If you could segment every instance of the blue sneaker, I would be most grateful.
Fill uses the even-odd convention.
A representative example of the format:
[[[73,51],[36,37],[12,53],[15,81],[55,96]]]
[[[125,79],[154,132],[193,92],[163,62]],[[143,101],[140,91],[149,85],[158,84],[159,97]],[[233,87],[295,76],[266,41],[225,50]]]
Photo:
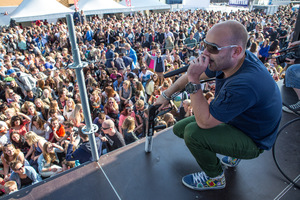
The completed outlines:
[[[229,167],[236,167],[239,163],[241,160],[241,159],[234,158],[232,157],[226,156],[222,158],[221,161],[222,164]]]
[[[225,188],[226,184],[224,173],[224,172],[220,175],[214,178],[211,178],[205,174],[206,173],[202,171],[202,172],[195,173],[187,175],[182,178],[182,182],[185,186],[194,190],[206,190],[221,189]]]

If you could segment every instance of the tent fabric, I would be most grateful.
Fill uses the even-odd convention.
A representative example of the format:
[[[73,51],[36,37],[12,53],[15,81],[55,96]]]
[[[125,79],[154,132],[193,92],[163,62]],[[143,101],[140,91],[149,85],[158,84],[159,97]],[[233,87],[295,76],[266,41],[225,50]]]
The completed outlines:
[[[10,15],[12,19],[16,20],[16,22],[20,22],[31,21],[47,19],[56,18],[61,18],[66,16],[66,14],[69,14],[75,12],[60,3],[55,0],[23,0],[23,2],[18,6],[14,12]]]
[[[208,8],[210,4],[210,0],[200,0],[202,1],[198,0],[199,1],[193,0],[183,0],[182,4],[184,9],[193,8]]]
[[[78,9],[84,11],[85,15],[100,14],[116,13],[125,12],[129,12],[130,10],[130,9],[112,0],[80,0],[78,3]],[[74,10],[75,8],[75,6],[69,7]]]
[[[5,11],[6,12],[9,14],[13,12],[17,7],[18,6],[1,6],[0,9],[0,26],[4,26],[9,25],[10,21],[10,16],[8,15],[4,15]]]
[[[125,0],[122,0],[120,3],[120,4],[128,7],[131,8],[131,11],[135,11],[150,10],[157,10],[166,9],[170,9],[170,5],[168,5],[159,1],[160,0],[133,0],[129,1]],[[126,5],[129,3],[131,3],[131,7]]]
[[[7,15],[1,15],[0,18],[0,26],[6,26],[10,24],[10,17]]]

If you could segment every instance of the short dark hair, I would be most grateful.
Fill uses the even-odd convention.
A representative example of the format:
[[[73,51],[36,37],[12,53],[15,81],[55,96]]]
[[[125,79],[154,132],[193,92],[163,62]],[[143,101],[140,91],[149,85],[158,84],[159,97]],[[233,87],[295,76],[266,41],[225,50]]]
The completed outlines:
[[[98,114],[98,118],[101,119],[105,120],[106,118],[106,114],[101,112]]]
[[[64,120],[63,125],[67,128],[75,126],[74,125],[73,121],[69,120],[65,121]]]
[[[89,139],[88,138],[88,134],[84,134],[82,130],[84,126],[80,126],[79,129],[78,133],[79,131],[79,136],[85,140]]]
[[[130,73],[126,76],[129,78],[134,78],[134,75],[131,73]]]

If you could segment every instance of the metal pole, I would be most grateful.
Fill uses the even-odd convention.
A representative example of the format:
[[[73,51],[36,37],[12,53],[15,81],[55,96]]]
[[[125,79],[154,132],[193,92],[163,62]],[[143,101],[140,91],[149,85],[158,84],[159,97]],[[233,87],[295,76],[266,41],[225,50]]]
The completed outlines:
[[[69,33],[69,37],[72,49],[72,53],[74,62],[74,64],[71,68],[75,69],[75,71],[79,88],[79,90],[81,101],[84,116],[86,125],[82,130],[84,134],[88,134],[90,145],[91,143],[91,149],[93,160],[94,161],[98,161],[99,157],[95,140],[95,135],[93,134],[97,131],[98,127],[97,126],[92,124],[92,121],[90,112],[89,105],[84,78],[83,70],[82,69],[83,67],[80,59],[80,55],[78,47],[76,43],[76,39],[74,26],[73,17],[70,13],[66,16]]]

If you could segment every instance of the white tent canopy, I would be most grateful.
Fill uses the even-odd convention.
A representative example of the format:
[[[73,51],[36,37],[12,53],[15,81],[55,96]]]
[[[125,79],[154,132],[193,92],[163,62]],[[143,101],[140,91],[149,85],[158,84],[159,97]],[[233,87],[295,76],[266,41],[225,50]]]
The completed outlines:
[[[12,19],[16,20],[16,22],[19,22],[32,21],[44,19],[59,18],[65,17],[66,15],[75,12],[60,3],[55,0],[23,0],[23,1],[14,12],[10,15]]]
[[[202,1],[198,0],[199,1],[193,0],[183,0],[182,4],[184,9],[192,8],[197,9],[204,8],[208,8],[210,4],[210,0],[200,0]]]
[[[119,3],[122,5],[127,6],[131,8],[131,11],[135,11],[150,10],[157,10],[166,9],[170,9],[170,5],[168,5],[159,1],[160,0],[123,0]],[[129,2],[131,5],[132,6],[128,6]]]
[[[126,12],[130,11],[130,9],[112,0],[80,0],[78,3],[78,8],[79,10],[83,10],[86,15],[99,14],[118,13],[122,12]],[[71,9],[75,10],[75,6],[72,6]]]
[[[9,14],[13,12],[17,7],[15,6],[2,6],[4,7],[0,7],[0,26],[9,25],[10,21],[10,16],[8,15],[4,15],[5,11],[6,12]]]

